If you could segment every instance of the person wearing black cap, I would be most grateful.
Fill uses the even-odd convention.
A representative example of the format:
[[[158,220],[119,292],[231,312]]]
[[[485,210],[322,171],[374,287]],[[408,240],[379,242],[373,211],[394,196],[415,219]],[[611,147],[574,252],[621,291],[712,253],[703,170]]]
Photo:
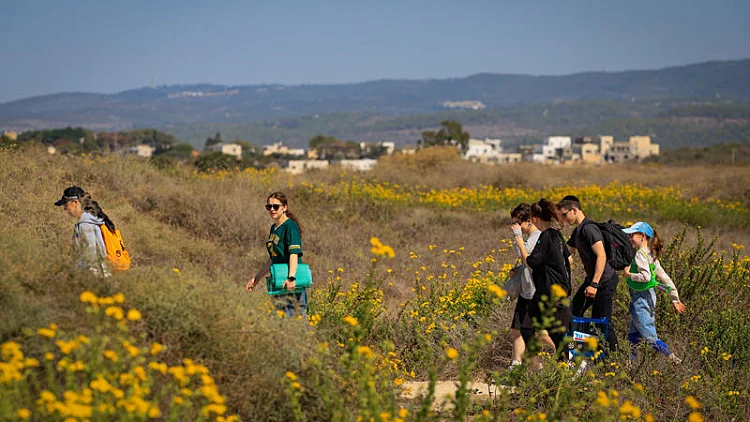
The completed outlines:
[[[111,274],[106,262],[107,252],[100,227],[103,223],[113,231],[115,226],[109,218],[87,192],[77,186],[71,186],[64,190],[61,199],[55,202],[54,206],[61,206],[72,217],[77,219],[74,229],[73,240],[74,256],[77,267],[84,270],[89,270],[96,275],[102,277],[107,277]]]
[[[571,304],[571,311],[574,316],[583,316],[588,307],[592,307],[592,318],[599,318],[606,317],[609,322],[606,338],[611,352],[617,350],[618,340],[612,324],[612,312],[614,297],[619,280],[618,275],[614,268],[608,263],[601,231],[597,225],[583,213],[579,199],[572,195],[567,195],[557,205],[559,215],[562,223],[575,227],[567,243],[570,248],[571,253],[577,251],[583,265],[586,276],[583,283],[579,288],[574,297]]]

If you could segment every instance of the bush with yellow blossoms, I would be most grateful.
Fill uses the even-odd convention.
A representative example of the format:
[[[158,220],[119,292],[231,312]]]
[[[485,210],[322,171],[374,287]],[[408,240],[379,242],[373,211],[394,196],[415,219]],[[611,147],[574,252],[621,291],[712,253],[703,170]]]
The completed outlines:
[[[38,329],[33,335],[40,337],[43,345],[39,356],[26,356],[21,343],[10,341],[1,345],[0,378],[0,420],[129,421],[166,420],[237,421],[237,416],[228,415],[224,397],[220,393],[208,368],[189,359],[184,359],[180,364],[171,365],[161,360],[160,356],[167,346],[140,341],[131,334],[133,325],[138,324],[143,317],[137,309],[125,307],[125,295],[119,294],[108,297],[98,297],[87,290],[80,295],[80,301],[87,305],[86,310],[95,327],[94,333],[79,333],[64,330],[54,323]]]

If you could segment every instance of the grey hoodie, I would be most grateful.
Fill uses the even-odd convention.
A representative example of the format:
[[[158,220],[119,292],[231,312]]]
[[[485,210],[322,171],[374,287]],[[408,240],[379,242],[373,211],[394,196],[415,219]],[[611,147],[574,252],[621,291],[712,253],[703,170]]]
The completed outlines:
[[[108,277],[110,274],[106,261],[107,252],[99,225],[104,224],[103,220],[85,211],[75,225],[73,237],[74,258],[77,266],[83,270],[90,270],[95,274],[102,277]]]

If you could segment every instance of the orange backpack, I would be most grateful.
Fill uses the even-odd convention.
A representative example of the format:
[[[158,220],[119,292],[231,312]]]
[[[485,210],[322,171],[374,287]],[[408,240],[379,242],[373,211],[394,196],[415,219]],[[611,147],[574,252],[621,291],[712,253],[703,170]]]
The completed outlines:
[[[131,260],[129,255],[125,248],[123,240],[120,231],[117,229],[113,232],[103,224],[100,227],[107,252],[107,259],[112,270],[117,271],[124,271],[130,268]]]

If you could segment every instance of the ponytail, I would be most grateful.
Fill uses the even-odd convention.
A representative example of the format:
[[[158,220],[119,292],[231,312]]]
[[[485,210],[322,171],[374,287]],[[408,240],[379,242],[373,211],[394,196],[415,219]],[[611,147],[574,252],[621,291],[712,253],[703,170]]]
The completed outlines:
[[[300,230],[300,233],[302,233],[302,227],[298,219],[294,214],[290,212],[288,208],[287,207],[286,216],[297,224]]]
[[[110,231],[115,232],[115,225],[107,215],[103,211],[96,201],[93,200],[87,191],[80,200],[82,206],[84,211],[97,217],[103,220],[105,225]]]
[[[543,221],[550,223],[555,228],[559,228],[560,223],[559,219],[558,210],[557,206],[547,199],[543,198],[537,202],[531,205],[531,216],[538,218]]]
[[[656,260],[660,259],[661,255],[663,251],[663,244],[656,230],[654,230],[654,234],[650,240],[650,249]]]

